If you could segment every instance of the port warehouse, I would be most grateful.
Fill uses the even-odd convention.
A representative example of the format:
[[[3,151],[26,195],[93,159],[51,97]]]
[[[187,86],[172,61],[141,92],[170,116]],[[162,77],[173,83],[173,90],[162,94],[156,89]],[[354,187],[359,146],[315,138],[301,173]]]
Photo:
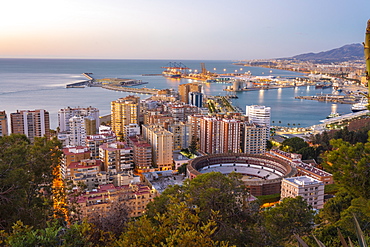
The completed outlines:
[[[243,181],[250,190],[250,193],[255,196],[267,195],[280,193],[281,185],[281,179],[294,176],[297,172],[296,168],[292,167],[289,162],[276,158],[264,155],[250,154],[239,154],[226,153],[222,154],[215,154],[198,157],[193,160],[191,160],[187,166],[187,175],[190,180],[201,174],[214,171],[223,173],[224,174],[228,174],[234,171],[243,175]]]

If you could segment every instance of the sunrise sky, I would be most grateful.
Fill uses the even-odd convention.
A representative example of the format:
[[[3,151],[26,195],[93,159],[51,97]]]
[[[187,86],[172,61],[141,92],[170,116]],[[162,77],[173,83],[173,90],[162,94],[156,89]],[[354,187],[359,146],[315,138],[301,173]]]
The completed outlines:
[[[186,1],[174,0],[55,0],[11,0],[4,0],[0,8],[0,58],[75,58],[142,59],[256,59],[286,57],[309,52],[318,52],[340,47],[347,44],[363,42],[367,20],[370,19],[370,0],[226,0],[190,0]]]

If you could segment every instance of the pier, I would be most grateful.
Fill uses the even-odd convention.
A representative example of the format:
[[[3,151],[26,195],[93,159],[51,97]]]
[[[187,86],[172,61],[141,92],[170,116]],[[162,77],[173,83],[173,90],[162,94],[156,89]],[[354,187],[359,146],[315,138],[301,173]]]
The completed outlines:
[[[132,88],[120,86],[108,85],[104,85],[101,87],[110,90],[119,91],[128,92],[144,94],[151,94],[155,95],[158,94],[159,91],[163,91],[162,90],[147,88]]]
[[[297,99],[314,100],[326,102],[331,102],[343,104],[352,104],[357,103],[360,101],[360,97],[356,97],[351,95],[341,95],[323,94],[324,95],[318,94],[320,95],[312,96],[296,96],[295,98]]]

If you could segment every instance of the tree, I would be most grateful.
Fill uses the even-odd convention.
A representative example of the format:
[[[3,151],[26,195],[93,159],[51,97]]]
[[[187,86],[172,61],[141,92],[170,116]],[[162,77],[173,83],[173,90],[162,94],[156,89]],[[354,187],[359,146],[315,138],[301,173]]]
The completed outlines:
[[[60,150],[61,146],[60,142],[55,139],[51,140],[44,138],[35,138],[34,143],[31,144],[25,135],[12,134],[12,135],[0,138],[0,213],[0,229],[5,229],[10,230],[12,224],[18,220],[22,220],[27,225],[33,226],[46,227],[46,222],[53,214],[53,205],[51,191],[51,185],[54,177],[52,172],[59,164],[61,152]]]
[[[356,197],[363,197],[370,200],[370,192],[368,189],[370,185],[370,142],[365,143],[367,144],[359,143],[353,145],[340,139],[336,140],[331,140],[330,144],[333,146],[333,150],[324,154],[324,168],[333,174],[333,178],[338,185]]]
[[[112,232],[117,238],[125,229],[126,225],[129,220],[129,215],[130,211],[129,207],[124,204],[121,200],[113,202],[111,206],[109,211],[103,213],[97,212],[93,214],[89,217],[89,222],[95,225],[97,229],[98,229],[104,232]]]
[[[282,147],[284,150],[285,151],[296,153],[301,149],[309,146],[307,142],[305,142],[302,138],[296,137],[291,138],[287,139],[282,142]]]
[[[116,242],[117,246],[190,246],[188,247],[196,246],[229,246],[225,241],[218,242],[213,240],[212,237],[216,230],[216,225],[215,218],[217,218],[217,212],[212,212],[212,218],[205,222],[200,219],[199,214],[200,208],[195,208],[193,209],[188,207],[185,202],[180,202],[177,198],[172,198],[172,202],[164,213],[158,213],[154,218],[155,222],[145,216],[135,221],[130,222],[127,230],[122,235],[120,239]]]
[[[268,234],[267,243],[265,243],[269,246],[280,246],[286,243],[292,242],[294,239],[294,234],[301,236],[306,235],[310,233],[313,227],[313,220],[314,212],[310,206],[306,202],[302,197],[299,196],[295,198],[285,198],[273,208],[270,208],[263,212],[264,220],[264,226]]]
[[[297,153],[302,155],[302,160],[313,159],[317,159],[317,152],[315,148],[313,147],[308,147],[310,146],[306,147],[305,147],[298,150]]]
[[[158,197],[155,198],[154,202],[148,204],[147,213],[149,219],[154,220],[157,214],[164,214],[173,203],[173,198],[181,202],[186,203],[187,207],[199,210],[198,215],[200,220],[205,224],[213,217],[214,212],[218,212],[218,216],[215,221],[217,224],[217,229],[213,235],[212,239],[216,241],[229,241],[230,244],[242,245],[248,243],[258,242],[258,234],[255,233],[254,225],[259,219],[259,206],[254,203],[247,203],[248,191],[240,179],[242,175],[233,173],[226,176],[220,173],[214,172],[203,174],[191,180],[185,180],[182,186],[175,185],[168,188]]]
[[[9,234],[4,231],[0,231],[0,242],[1,246],[27,247],[42,246],[71,246],[75,247],[98,246],[113,246],[115,239],[111,233],[101,231],[85,221],[79,223],[75,223],[67,227],[60,225],[60,222],[55,220],[48,222],[47,227],[42,229],[37,229],[31,226],[25,225],[21,221],[17,221],[12,227],[12,230]]]
[[[267,140],[266,143],[266,148],[267,150],[271,150],[273,148],[273,144],[272,143],[270,140]]]

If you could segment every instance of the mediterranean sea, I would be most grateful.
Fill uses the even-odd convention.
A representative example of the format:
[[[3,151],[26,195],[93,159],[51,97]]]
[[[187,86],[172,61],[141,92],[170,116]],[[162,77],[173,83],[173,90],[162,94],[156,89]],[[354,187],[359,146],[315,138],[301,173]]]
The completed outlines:
[[[241,73],[249,72],[254,76],[262,76],[267,75],[285,77],[298,77],[304,75],[294,72],[254,67],[245,67],[233,65],[233,61],[211,61],[183,60],[179,61],[159,60],[104,60],[82,59],[7,59],[0,59],[0,110],[5,110],[10,119],[9,114],[18,110],[25,110],[44,109],[50,112],[51,129],[57,128],[57,114],[59,109],[67,107],[97,107],[100,111],[100,115],[110,114],[110,102],[119,98],[124,97],[133,93],[111,91],[99,87],[77,88],[66,88],[66,84],[86,80],[82,73],[93,73],[93,77],[98,79],[105,78],[120,78],[141,80],[149,83],[141,86],[160,89],[169,88],[177,89],[179,84],[191,82],[187,79],[171,79],[160,76],[143,76],[143,74],[160,74],[169,62],[181,62],[193,70],[201,71],[201,63],[205,63],[207,70],[218,73],[229,73],[237,71]],[[301,96],[332,93],[332,88],[316,89],[311,85],[310,87],[301,87],[237,92],[238,98],[232,100],[234,105],[238,106],[245,111],[245,106],[257,104],[271,107],[271,125],[284,126],[294,126],[306,127],[318,124],[329,115],[334,107],[339,114],[351,113],[351,105],[345,104],[333,104],[329,102],[322,102],[307,100],[295,99],[295,96]],[[226,95],[224,88],[230,84],[224,83],[204,83],[204,91],[205,95]],[[151,95],[138,95],[142,98],[147,98]]]

